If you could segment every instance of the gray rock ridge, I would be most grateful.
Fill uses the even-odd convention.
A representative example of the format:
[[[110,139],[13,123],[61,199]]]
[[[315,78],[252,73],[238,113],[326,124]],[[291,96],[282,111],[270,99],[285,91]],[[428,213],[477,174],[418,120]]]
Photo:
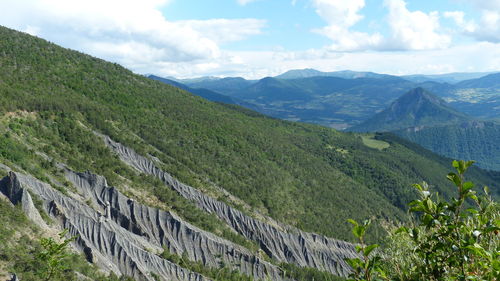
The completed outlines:
[[[174,213],[160,210],[145,206],[127,197],[116,189],[108,186],[104,177],[88,173],[75,173],[66,169],[66,177],[78,190],[83,197],[91,199],[98,212],[104,214],[105,219],[114,221],[118,225],[130,232],[145,238],[147,242],[156,245],[161,252],[162,247],[167,247],[171,253],[181,255],[185,254],[190,260],[200,262],[209,267],[218,268],[223,263],[243,273],[258,279],[264,279],[281,280],[280,274],[281,270],[274,265],[261,259],[247,249],[196,227],[184,221]]]
[[[278,261],[290,263],[303,267],[311,267],[327,271],[338,276],[347,276],[350,272],[350,266],[345,262],[346,258],[358,257],[354,244],[312,233],[305,232],[298,229],[280,224],[269,218],[273,225],[255,219],[228,205],[209,196],[194,188],[180,182],[156,166],[154,162],[147,158],[138,154],[132,149],[114,141],[109,136],[102,136],[105,142],[120,158],[125,163],[142,173],[156,176],[182,196],[196,203],[198,207],[210,213],[214,213],[229,226],[246,238],[257,242],[262,250],[269,256]],[[278,224],[279,228],[274,226]]]
[[[207,281],[208,279],[161,258],[150,251],[159,251],[161,247],[129,231],[107,218],[103,218],[101,214],[80,201],[69,197],[54,189],[49,185],[29,176],[18,173],[11,172],[0,181],[0,191],[5,195],[15,204],[22,204],[23,210],[30,209],[34,212],[38,212],[33,205],[29,192],[38,195],[43,202],[44,208],[55,221],[61,229],[68,229],[71,236],[78,236],[73,246],[84,253],[89,260],[105,270],[114,272],[119,276],[123,274],[130,276],[137,280],[155,281],[151,273],[155,273],[161,280],[184,281]],[[24,206],[29,203],[32,206]]]

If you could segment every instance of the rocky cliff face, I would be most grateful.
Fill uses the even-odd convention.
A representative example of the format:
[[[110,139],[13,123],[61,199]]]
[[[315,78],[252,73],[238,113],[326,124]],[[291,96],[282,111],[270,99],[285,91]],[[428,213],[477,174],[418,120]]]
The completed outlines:
[[[124,162],[143,173],[153,175],[157,177],[184,197],[195,202],[199,208],[216,215],[233,229],[248,239],[256,241],[267,255],[280,262],[292,263],[304,267],[312,267],[327,271],[340,276],[347,276],[350,269],[344,259],[357,256],[353,244],[325,237],[317,234],[304,232],[292,227],[283,225],[268,218],[272,223],[265,223],[249,216],[244,213],[208,196],[194,188],[181,183],[168,174],[157,167],[153,161],[136,153],[131,149],[113,141],[109,137],[103,136],[107,145],[113,149]]]
[[[208,279],[196,273],[191,272],[158,256],[153,252],[160,252],[162,248],[160,244],[147,237],[136,234],[123,227],[112,217],[108,217],[105,212],[95,209],[80,201],[63,194],[53,188],[48,184],[39,181],[33,177],[17,173],[12,172],[0,182],[0,190],[15,204],[22,204],[23,210],[30,209],[32,212],[30,218],[40,225],[44,223],[32,202],[30,193],[35,194],[43,201],[43,208],[55,221],[57,226],[69,230],[69,235],[79,236],[73,245],[85,254],[88,260],[96,264],[104,270],[115,272],[119,276],[123,274],[130,276],[137,280],[155,280],[151,273],[155,274],[163,280],[188,281],[204,281]],[[108,202],[106,197],[99,197],[91,201],[97,208],[103,210],[106,202]],[[113,188],[103,187],[100,191],[101,195],[113,195],[120,197],[119,193]],[[114,213],[116,218],[119,213],[116,209]],[[123,196],[121,200],[127,200]],[[149,209],[151,213],[155,210]]]

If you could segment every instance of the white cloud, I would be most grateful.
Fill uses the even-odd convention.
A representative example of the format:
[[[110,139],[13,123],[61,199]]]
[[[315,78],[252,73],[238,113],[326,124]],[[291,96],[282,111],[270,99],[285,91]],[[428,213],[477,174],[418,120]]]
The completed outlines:
[[[500,10],[500,0],[468,0],[468,3],[471,3],[475,5],[481,9],[486,10]]]
[[[163,16],[160,9],[169,3],[169,0],[105,0],[18,0],[14,1],[0,1],[0,24],[36,35],[61,45],[88,53],[95,56],[123,64],[135,70],[133,66],[141,68],[150,63],[159,62],[171,63],[186,62],[195,62],[201,60],[216,60],[222,56],[222,51],[219,44],[230,41],[240,40],[255,34],[259,34],[265,23],[261,20],[249,19],[220,19],[200,21],[170,21]]]
[[[221,19],[199,20],[191,20],[175,22],[180,26],[190,28],[218,43],[237,41],[244,39],[249,36],[261,34],[261,29],[265,26],[266,22],[265,20],[254,19],[250,18],[251,19]]]
[[[461,46],[453,46],[447,49],[408,51],[391,51],[379,52],[375,51],[355,52],[333,52],[327,49],[315,49],[293,52],[284,50],[278,51],[252,51],[224,52],[216,65],[211,65],[210,69],[202,63],[198,66],[187,62],[182,62],[174,64],[161,64],[150,65],[142,70],[143,73],[155,73],[161,76],[174,76],[182,78],[205,76],[240,76],[250,79],[258,79],[268,76],[274,76],[291,69],[313,68],[323,71],[349,70],[362,71],[371,71],[381,73],[400,75],[420,73],[427,74],[437,74],[453,72],[465,72],[498,71],[500,67],[500,44],[478,42],[473,44]],[[213,62],[208,60],[204,63]]]
[[[334,43],[329,47],[333,50],[342,51],[353,51],[366,49],[377,48],[382,42],[382,37],[379,33],[371,34],[351,31],[350,28],[364,18],[359,12],[365,5],[364,0],[352,0],[348,1],[328,0],[314,0],[313,3],[316,9],[316,13],[328,23],[328,26],[314,31],[324,35],[331,39]]]
[[[409,51],[402,52],[398,51],[377,52],[373,51],[356,53],[354,52],[342,53],[325,50],[312,50],[303,52],[272,54],[253,55],[251,59],[245,60],[249,64],[246,69],[252,69],[252,73],[259,73],[263,75],[275,75],[291,69],[313,68],[324,71],[346,70],[347,69],[359,71],[371,71],[390,74],[401,75],[418,73],[433,74],[456,72],[498,71],[500,67],[500,44],[487,43],[483,42],[464,46],[456,46],[445,49]],[[266,62],[269,68],[259,68],[258,64]]]
[[[465,30],[467,34],[471,36],[480,41],[500,42],[500,8],[497,8],[497,10],[483,10],[480,21],[477,25],[475,29],[471,31],[469,30]]]
[[[443,14],[445,18],[449,18],[453,20],[455,23],[457,25],[464,31],[468,33],[473,32],[475,31],[477,27],[474,21],[466,21],[465,18],[465,13],[462,11],[447,11]]]
[[[253,2],[258,1],[260,0],[237,0],[238,3],[243,6],[247,4]]]
[[[439,16],[438,12],[425,13],[421,11],[409,11],[406,6],[406,3],[402,0],[386,0],[385,4],[389,11],[388,22],[392,32],[391,38],[389,40],[391,47],[395,47],[397,49],[420,50],[433,49],[441,49],[450,46],[451,42],[451,38],[448,34],[439,33],[440,26],[439,21]]]
[[[467,3],[472,3],[475,7],[479,9],[481,15],[478,20],[465,20],[465,13],[461,11],[450,12],[446,12],[445,15],[454,20],[457,25],[465,35],[469,36],[479,41],[484,41],[497,43],[500,42],[500,0],[471,0]]]
[[[406,4],[403,0],[387,0],[383,3],[388,10],[387,24],[389,25],[391,32],[389,36],[384,36],[378,32],[370,34],[365,32],[353,31],[355,24],[362,20],[363,16],[360,12],[364,8],[365,4],[364,0],[341,1],[339,0],[314,0],[316,11],[329,25],[319,30],[313,30],[326,36],[332,40],[333,44],[329,47],[331,50],[342,51],[381,50],[416,50],[439,49],[448,47],[451,42],[451,37],[446,34],[440,33],[439,15],[437,12],[425,13],[421,11],[408,11]]]
[[[338,27],[348,28],[352,26],[363,18],[363,16],[359,14],[359,10],[361,10],[365,5],[364,0],[352,0],[348,1],[330,0],[314,0],[314,4],[317,12],[321,17],[331,25],[340,26]]]

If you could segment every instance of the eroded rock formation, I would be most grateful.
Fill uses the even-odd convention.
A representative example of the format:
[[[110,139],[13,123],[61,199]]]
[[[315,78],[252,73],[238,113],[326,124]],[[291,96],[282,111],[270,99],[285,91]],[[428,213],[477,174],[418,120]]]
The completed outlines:
[[[268,276],[274,280],[281,280],[278,268],[252,255],[248,250],[195,227],[183,221],[174,214],[145,206],[130,199],[114,188],[108,187],[104,178],[90,173],[75,173],[68,170],[65,174],[74,184],[83,198],[87,198],[86,203],[57,191],[49,185],[29,176],[12,172],[0,182],[0,190],[15,204],[22,204],[23,210],[29,210],[29,217],[40,225],[44,224],[38,211],[34,206],[30,194],[36,194],[43,202],[43,207],[61,228],[68,229],[70,235],[78,235],[74,246],[86,255],[87,259],[104,269],[120,275],[125,274],[137,280],[154,280],[153,275],[159,276],[162,280],[203,281],[208,279],[161,258],[157,254],[162,252],[164,246],[174,253],[187,253],[190,259],[200,261],[209,266],[217,266],[221,260],[235,268],[256,278],[264,278]]]
[[[266,223],[253,218],[234,208],[205,194],[194,188],[180,182],[167,173],[158,168],[152,160],[138,154],[134,150],[114,141],[107,136],[103,136],[105,143],[117,153],[121,160],[142,173],[153,175],[157,177],[184,197],[195,202],[199,208],[216,215],[233,229],[246,238],[257,242],[267,255],[280,262],[292,263],[304,267],[312,267],[330,272],[340,276],[347,276],[351,268],[345,263],[345,258],[351,258],[357,255],[353,244],[312,233],[303,232],[295,228],[278,223],[270,218],[265,220],[273,223]]]

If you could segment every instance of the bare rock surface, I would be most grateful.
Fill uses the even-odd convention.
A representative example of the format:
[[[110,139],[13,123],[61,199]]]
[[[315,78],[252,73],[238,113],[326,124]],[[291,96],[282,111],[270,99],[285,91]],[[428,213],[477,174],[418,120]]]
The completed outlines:
[[[8,176],[0,181],[0,191],[5,195],[15,204],[21,203],[24,210],[28,209],[31,213],[30,218],[38,220],[40,216],[32,213],[39,212],[32,204],[28,191],[38,196],[43,202],[44,208],[54,219],[61,229],[68,229],[71,236],[75,235],[79,236],[73,245],[85,254],[88,260],[108,271],[113,271],[119,276],[123,274],[130,276],[137,280],[144,280],[151,281],[155,280],[151,273],[157,274],[162,280],[183,281],[204,281],[208,279],[161,258],[152,252],[161,249],[160,245],[151,242],[147,239],[128,230],[111,219],[106,217],[84,203],[69,197],[54,189],[49,185],[29,176],[18,173],[10,172]],[[102,188],[101,193],[112,194],[117,191],[111,188]]]
[[[194,226],[184,221],[174,213],[160,210],[143,205],[125,196],[114,188],[108,187],[104,178],[90,173],[77,173],[67,170],[66,177],[78,190],[86,198],[91,198],[99,212],[103,213],[106,220],[111,220],[129,232],[144,238],[143,247],[154,245],[160,248],[154,251],[162,251],[162,246],[168,248],[169,252],[187,256],[190,260],[200,262],[207,266],[218,269],[222,263],[243,273],[258,279],[272,278],[272,280],[281,280],[280,271],[277,267],[261,259],[247,249]]]
[[[354,245],[350,243],[330,238],[317,234],[304,232],[290,226],[280,224],[269,218],[265,220],[273,223],[267,223],[257,220],[226,204],[211,197],[192,187],[185,185],[157,167],[153,161],[136,153],[134,150],[114,141],[106,136],[102,136],[105,142],[120,158],[124,162],[142,173],[156,176],[184,197],[195,202],[199,208],[216,215],[233,229],[248,239],[256,241],[267,255],[280,262],[292,263],[304,267],[311,267],[327,271],[340,276],[348,276],[350,268],[344,259],[357,256]]]

